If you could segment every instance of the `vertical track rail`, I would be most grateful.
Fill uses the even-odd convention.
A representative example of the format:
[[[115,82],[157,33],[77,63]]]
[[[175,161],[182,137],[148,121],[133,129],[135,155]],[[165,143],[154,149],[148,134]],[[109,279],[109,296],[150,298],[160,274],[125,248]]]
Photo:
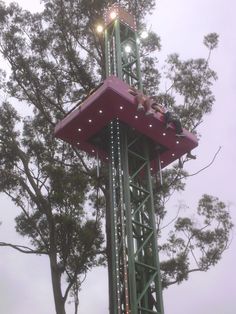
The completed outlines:
[[[111,170],[112,204],[113,211],[112,212],[112,220],[113,240],[114,254],[113,263],[113,276],[115,283],[116,290],[113,294],[115,300],[114,304],[117,304],[117,310],[114,308],[114,313],[130,314],[129,288],[128,273],[128,256],[126,224],[126,209],[124,197],[123,173],[121,151],[120,128],[120,123],[118,119],[110,122],[110,130],[111,150],[110,154],[111,166]]]
[[[113,285],[115,302],[116,306],[112,314],[145,314],[149,313],[158,314],[163,314],[162,295],[161,291],[159,262],[158,258],[157,239],[153,203],[152,187],[149,156],[149,147],[144,138],[122,124],[116,119],[110,123],[111,153],[110,152],[111,167],[112,209],[113,250]]]
[[[123,172],[121,158],[121,153],[120,132],[120,124],[118,119],[116,120],[117,136],[118,158],[118,168],[119,182],[120,204],[120,211],[121,229],[121,233],[122,255],[122,259],[121,263],[123,263],[123,267],[122,271],[123,273],[124,291],[125,299],[124,297],[125,309],[125,314],[129,314],[129,296],[128,275],[127,258],[126,231],[126,224],[125,209],[126,209],[124,201],[123,180]]]
[[[120,268],[119,261],[119,251],[118,228],[118,213],[117,196],[116,189],[117,191],[116,170],[116,151],[115,147],[116,145],[115,141],[116,139],[114,133],[115,132],[114,127],[114,123],[113,120],[110,124],[110,134],[111,148],[110,157],[111,165],[110,170],[111,168],[110,184],[111,190],[112,206],[113,210],[111,214],[112,222],[112,228],[111,228],[113,240],[112,243],[113,254],[112,255],[113,258],[112,267],[113,280],[115,284],[115,289],[113,292],[113,297],[114,307],[117,308],[117,313],[113,308],[114,313],[122,314],[121,309],[121,298],[120,279],[119,272]]]

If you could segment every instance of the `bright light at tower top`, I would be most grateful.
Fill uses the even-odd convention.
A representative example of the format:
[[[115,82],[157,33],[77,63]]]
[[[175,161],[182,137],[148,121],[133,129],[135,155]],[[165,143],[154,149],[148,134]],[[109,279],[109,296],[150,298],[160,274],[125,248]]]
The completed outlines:
[[[142,39],[146,39],[148,36],[148,32],[145,30],[141,32],[140,36]]]
[[[104,29],[102,25],[97,25],[96,30],[98,33],[102,33]]]
[[[128,12],[122,7],[118,4],[116,4],[118,3],[114,4],[110,7],[105,10],[104,14],[105,26],[108,26],[109,24],[114,22],[114,20],[119,19],[120,22],[125,24],[129,26],[131,29],[136,30],[136,26],[135,17]]]
[[[112,11],[110,14],[111,19],[115,19],[117,16],[117,12],[116,11]]]
[[[127,54],[131,53],[132,49],[128,44],[126,47],[125,45],[125,51]]]

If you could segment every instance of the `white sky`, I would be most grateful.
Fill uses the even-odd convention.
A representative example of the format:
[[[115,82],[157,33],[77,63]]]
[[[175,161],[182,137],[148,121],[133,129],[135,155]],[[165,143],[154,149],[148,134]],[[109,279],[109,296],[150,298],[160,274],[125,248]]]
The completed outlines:
[[[235,139],[236,129],[236,110],[235,106],[236,90],[235,70],[236,66],[236,24],[235,19],[236,5],[234,1],[210,0],[158,0],[156,11],[149,24],[162,38],[162,51],[159,56],[162,61],[168,53],[177,52],[184,58],[205,57],[208,51],[202,46],[203,35],[212,32],[217,32],[220,36],[219,48],[214,52],[211,61],[211,66],[218,72],[219,79],[214,86],[216,101],[213,113],[207,117],[201,128],[202,137],[199,146],[194,152],[198,156],[197,160],[189,163],[191,172],[195,172],[210,162],[218,147],[222,146],[221,152],[214,164],[204,172],[189,179],[186,191],[177,197],[178,200],[185,200],[191,209],[195,207],[198,200],[203,193],[211,194],[231,204],[231,214],[236,224],[235,204],[236,200],[234,182],[236,175],[235,163],[236,159]],[[26,256],[6,248],[0,248],[0,314],[43,314],[55,314],[50,278],[49,265],[46,257]],[[170,287],[164,294],[165,314],[236,314],[236,291],[234,283],[236,276],[236,242],[234,238],[230,248],[225,254],[222,261],[212,270],[204,274],[197,273],[193,274],[188,281],[178,286]],[[80,314],[108,314],[108,307],[106,281],[106,270],[102,269],[95,271],[89,275],[80,295]],[[0,241],[10,241],[22,244],[22,240],[14,231],[13,220],[18,211],[5,197],[1,196],[0,219],[3,223],[0,229]],[[21,5],[31,10],[37,10],[39,1],[17,0]],[[67,314],[74,313],[71,308]]]

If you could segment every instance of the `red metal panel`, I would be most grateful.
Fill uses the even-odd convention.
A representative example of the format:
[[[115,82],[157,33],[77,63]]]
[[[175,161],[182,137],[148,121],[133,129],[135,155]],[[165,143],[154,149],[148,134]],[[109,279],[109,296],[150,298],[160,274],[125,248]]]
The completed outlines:
[[[130,86],[116,77],[112,76],[105,80],[102,86],[100,87],[79,106],[58,123],[55,129],[55,136],[73,145],[78,147],[93,156],[97,153],[101,159],[108,159],[107,152],[91,143],[91,138],[97,134],[112,120],[117,118],[153,141],[154,145],[159,144],[165,147],[165,151],[161,155],[162,167],[166,166],[186,153],[190,151],[198,145],[196,136],[184,129],[184,137],[180,138],[176,137],[174,126],[165,130],[163,119],[163,115],[154,112],[153,116],[145,115],[145,111],[137,112],[137,105],[133,96],[128,91]]]

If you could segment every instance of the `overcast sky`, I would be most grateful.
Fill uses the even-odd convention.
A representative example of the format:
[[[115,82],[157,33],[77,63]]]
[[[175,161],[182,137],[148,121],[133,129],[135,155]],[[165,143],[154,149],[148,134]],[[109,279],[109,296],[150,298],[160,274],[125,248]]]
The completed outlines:
[[[235,205],[236,201],[235,190],[236,166],[236,143],[235,139],[236,133],[236,81],[235,77],[236,63],[236,24],[235,19],[236,5],[233,0],[224,1],[220,0],[159,0],[154,15],[148,24],[160,35],[162,42],[162,51],[160,55],[160,65],[165,56],[173,52],[179,53],[183,58],[206,57],[207,52],[202,43],[204,35],[211,32],[217,32],[220,36],[220,43],[218,48],[213,54],[211,61],[211,67],[218,73],[219,79],[214,85],[214,93],[216,97],[216,102],[212,114],[206,118],[201,128],[202,137],[198,148],[194,150],[198,160],[190,162],[190,172],[196,172],[210,162],[218,147],[222,146],[221,152],[214,164],[204,172],[189,179],[186,191],[177,196],[176,200],[185,200],[191,209],[196,207],[197,201],[204,192],[218,197],[231,205],[231,214],[236,225]],[[0,248],[0,314],[7,314],[51,314],[55,314],[50,278],[49,266],[47,258],[26,256],[6,248]],[[164,294],[165,314],[236,314],[236,291],[234,282],[236,277],[236,242],[234,238],[231,246],[224,256],[222,261],[213,269],[206,273],[194,273],[188,281],[178,286],[170,287]],[[100,269],[89,275],[80,295],[80,314],[108,314],[106,270]],[[18,211],[5,197],[1,195],[0,219],[3,223],[0,229],[0,241],[23,242],[14,231],[13,221]],[[39,0],[17,0],[22,6],[35,11],[39,5]],[[74,313],[71,308],[67,314]]]

